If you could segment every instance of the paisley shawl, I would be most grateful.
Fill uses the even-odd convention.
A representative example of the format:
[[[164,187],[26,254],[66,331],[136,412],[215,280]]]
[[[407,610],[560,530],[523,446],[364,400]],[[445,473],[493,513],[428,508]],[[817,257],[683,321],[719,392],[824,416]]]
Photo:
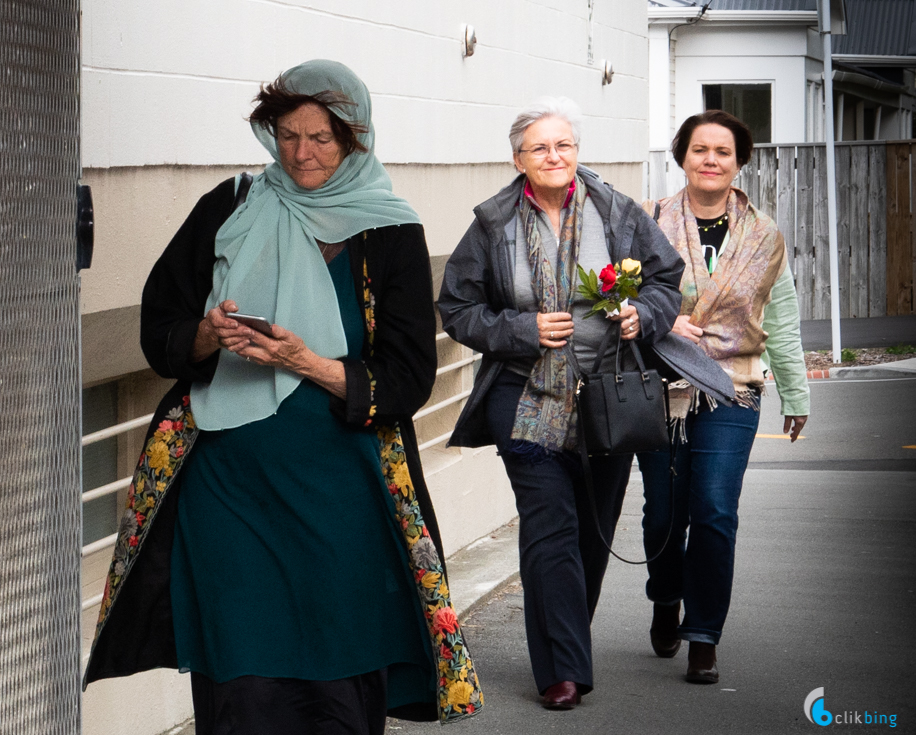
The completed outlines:
[[[703,254],[696,219],[690,208],[686,187],[670,198],[661,200],[657,223],[686,264],[681,283],[682,301],[680,314],[690,316],[690,323],[705,330],[699,345],[729,375],[735,387],[739,402],[753,405],[755,390],[764,387],[764,377],[760,361],[768,334],[763,330],[764,308],[769,302],[773,286],[788,263],[785,242],[774,221],[751,204],[743,191],[732,187],[726,205],[729,225],[729,240],[721,253],[714,274],[709,274]],[[654,211],[654,202],[646,202],[643,207],[649,212]]]

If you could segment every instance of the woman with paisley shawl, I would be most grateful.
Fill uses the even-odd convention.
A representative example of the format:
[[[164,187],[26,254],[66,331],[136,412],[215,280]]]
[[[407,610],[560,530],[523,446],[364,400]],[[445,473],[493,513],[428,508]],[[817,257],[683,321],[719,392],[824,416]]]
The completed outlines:
[[[674,658],[683,639],[689,641],[687,682],[714,683],[719,679],[716,650],[729,607],[733,579],[739,496],[757,428],[766,369],[772,372],[785,418],[783,430],[795,442],[807,420],[810,402],[800,338],[798,303],[784,240],[772,219],[758,210],[732,183],[740,167],[748,163],[753,145],[750,132],[741,121],[724,111],[712,110],[686,119],[672,142],[672,154],[687,176],[687,186],[669,199],[644,204],[686,263],[681,283],[683,301],[672,331],[698,344],[731,377],[737,397],[735,405],[722,405],[685,382],[671,386],[671,403],[682,445],[677,451],[674,508],[669,503],[668,453],[638,454],[644,482],[644,543],[647,550],[659,549],[670,530],[670,538],[662,554],[648,565],[647,595],[654,605],[649,639],[658,657]]]
[[[352,71],[337,62],[317,60],[292,68],[261,90],[250,120],[254,134],[276,160],[252,180],[236,176],[203,197],[154,267],[142,295],[141,347],[154,370],[178,381],[159,407],[134,477],[109,576],[85,682],[165,666],[190,672],[197,735],[383,733],[388,712],[411,719],[454,719],[472,714],[483,705],[477,678],[449,596],[437,526],[423,478],[411,416],[428,400],[436,375],[435,326],[430,269],[423,229],[409,204],[393,194],[389,177],[375,155],[369,92]],[[264,333],[232,317],[239,312],[265,317],[269,325]]]

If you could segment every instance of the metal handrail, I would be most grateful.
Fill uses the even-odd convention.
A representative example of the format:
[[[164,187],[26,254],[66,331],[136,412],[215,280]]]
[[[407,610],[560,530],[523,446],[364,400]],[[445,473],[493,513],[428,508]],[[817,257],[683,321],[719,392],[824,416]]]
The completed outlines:
[[[426,449],[446,441],[451,437],[453,432],[450,431],[424,443],[419,445],[418,451],[422,451]]]
[[[83,558],[96,552],[112,546],[116,543],[118,534],[115,533],[82,547],[81,555]]]
[[[81,443],[83,447],[87,446],[93,443],[122,434],[141,427],[147,426],[153,418],[154,414],[151,414],[127,421],[99,431],[88,434],[82,437]]]
[[[469,358],[468,358],[451,363],[441,368],[437,369],[436,373],[437,377],[448,372],[453,371],[482,359],[482,354],[478,353]]]
[[[104,597],[104,593],[100,593],[91,598],[89,598],[83,601],[81,607],[82,611],[85,611],[101,603]]]
[[[470,396],[472,390],[466,390],[461,393],[421,410],[414,414],[413,419],[416,420],[466,398]]]
[[[82,501],[84,504],[100,497],[115,493],[120,490],[129,487],[133,476],[129,476],[93,489],[89,491],[84,492],[82,496]]]

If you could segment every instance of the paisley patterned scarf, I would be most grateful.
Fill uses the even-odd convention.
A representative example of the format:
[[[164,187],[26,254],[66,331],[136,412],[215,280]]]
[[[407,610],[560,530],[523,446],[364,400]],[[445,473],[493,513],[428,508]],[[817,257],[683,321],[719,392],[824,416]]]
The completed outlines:
[[[660,202],[658,225],[687,264],[681,282],[682,299],[681,314],[690,316],[690,322],[704,330],[699,346],[721,366],[733,381],[739,403],[755,407],[759,390],[765,385],[760,360],[768,334],[762,328],[765,306],[770,301],[771,289],[787,264],[786,247],[774,221],[753,206],[743,191],[732,187],[726,203],[729,226],[729,239],[719,256],[715,271],[709,275],[703,254],[696,219],[690,208],[686,187],[670,198]],[[684,388],[672,391],[672,415],[685,414],[684,402],[687,398],[687,408],[696,401],[695,390]],[[647,211],[654,209],[654,203],[646,202]]]
[[[576,447],[575,414],[575,375],[569,354],[570,342],[563,349],[545,349],[533,368],[519,402],[512,434],[512,451],[534,462],[547,457],[547,452],[574,451]],[[583,212],[588,189],[580,178],[575,178],[575,190],[569,211],[560,230],[556,265],[550,262],[543,249],[537,223],[537,211],[528,197],[523,194],[520,203],[520,216],[524,231],[533,288],[541,313],[570,311],[577,276],[576,265],[583,224]]]

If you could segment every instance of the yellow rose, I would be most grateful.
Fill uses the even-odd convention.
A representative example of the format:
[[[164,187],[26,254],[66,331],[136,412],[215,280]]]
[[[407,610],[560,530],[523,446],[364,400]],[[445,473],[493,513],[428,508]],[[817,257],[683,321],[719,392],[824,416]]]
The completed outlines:
[[[474,687],[466,682],[461,681],[451,684],[448,688],[448,703],[452,705],[465,706],[469,704],[471,696],[474,691]]]
[[[626,258],[621,262],[621,269],[630,275],[638,275],[641,271],[641,262],[634,259]]]

